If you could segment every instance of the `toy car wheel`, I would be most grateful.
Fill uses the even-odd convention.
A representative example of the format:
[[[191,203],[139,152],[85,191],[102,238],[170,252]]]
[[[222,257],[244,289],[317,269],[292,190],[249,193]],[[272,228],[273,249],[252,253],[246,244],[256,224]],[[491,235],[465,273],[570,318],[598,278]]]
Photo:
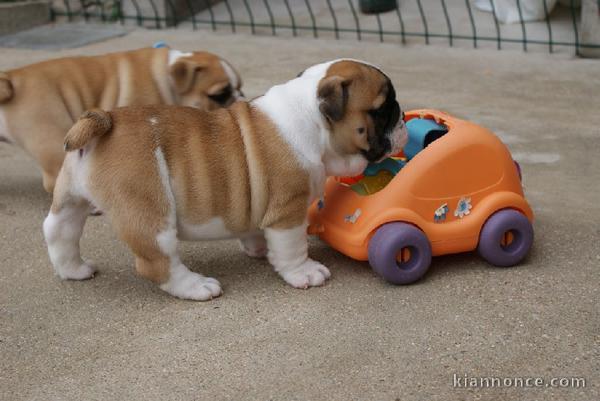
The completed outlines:
[[[395,284],[409,284],[418,280],[427,272],[431,262],[431,246],[426,236],[421,230],[410,224],[398,222],[382,225],[370,240],[368,252],[370,264],[375,272],[389,282]]]
[[[481,231],[478,246],[478,251],[483,258],[491,264],[496,266],[505,267],[513,266],[521,261],[527,254],[533,242],[533,229],[531,224],[525,215],[513,209],[504,209],[493,214],[485,223]]]

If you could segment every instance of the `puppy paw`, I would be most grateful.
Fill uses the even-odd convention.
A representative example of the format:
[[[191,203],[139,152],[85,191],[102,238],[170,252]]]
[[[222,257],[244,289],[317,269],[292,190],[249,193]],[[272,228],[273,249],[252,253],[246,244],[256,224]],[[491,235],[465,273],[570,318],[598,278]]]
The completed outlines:
[[[239,240],[240,247],[245,254],[250,257],[255,258],[263,258],[267,256],[268,249],[266,241],[263,236],[258,236],[256,237],[252,237],[244,238]]]
[[[64,267],[57,270],[57,273],[61,279],[66,280],[84,280],[88,279],[93,278],[96,269],[90,262],[86,262],[74,267]]]
[[[288,271],[283,271],[279,273],[287,283],[296,288],[305,289],[309,287],[319,286],[323,285],[326,280],[330,278],[331,274],[327,267],[311,259],[307,259],[304,263],[297,267]]]
[[[182,278],[181,276],[172,278],[166,283],[160,286],[160,288],[172,295],[179,298],[200,301],[208,301],[221,295],[222,291],[220,283],[215,278],[205,277],[196,273],[189,271]]]

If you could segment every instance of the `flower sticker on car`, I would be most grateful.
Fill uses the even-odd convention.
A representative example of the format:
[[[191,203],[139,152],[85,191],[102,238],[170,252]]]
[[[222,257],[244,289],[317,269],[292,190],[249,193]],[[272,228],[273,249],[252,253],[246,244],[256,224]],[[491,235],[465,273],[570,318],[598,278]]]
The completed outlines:
[[[445,203],[439,207],[434,213],[434,222],[439,223],[440,223],[446,220],[446,217],[449,210],[448,205],[449,204]]]
[[[460,218],[461,220],[464,216],[469,215],[472,208],[471,199],[470,197],[462,197],[459,201],[457,205],[457,207],[454,213],[454,216]]]

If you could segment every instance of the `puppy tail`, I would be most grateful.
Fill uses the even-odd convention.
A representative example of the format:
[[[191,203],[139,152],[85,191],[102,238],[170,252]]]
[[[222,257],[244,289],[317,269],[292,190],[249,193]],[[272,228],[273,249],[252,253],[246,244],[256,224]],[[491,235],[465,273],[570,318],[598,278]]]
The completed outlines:
[[[12,83],[8,74],[0,71],[0,104],[7,102],[13,97],[14,93],[14,89]]]
[[[108,112],[98,109],[92,109],[84,113],[68,132],[66,135],[64,143],[64,148],[66,152],[82,148],[94,138],[104,135],[112,129],[112,120],[111,116]]]

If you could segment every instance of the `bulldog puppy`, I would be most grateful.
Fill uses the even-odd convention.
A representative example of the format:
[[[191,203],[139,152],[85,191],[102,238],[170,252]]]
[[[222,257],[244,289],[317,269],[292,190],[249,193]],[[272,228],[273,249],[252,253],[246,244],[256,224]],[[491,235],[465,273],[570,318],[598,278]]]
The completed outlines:
[[[207,300],[222,294],[219,281],[190,271],[181,261],[177,251],[178,240],[204,240],[238,237],[250,256],[265,256],[285,281],[298,289],[322,285],[330,276],[329,269],[307,256],[307,212],[309,206],[322,192],[326,175],[352,176],[362,172],[369,162],[376,162],[400,151],[408,137],[394,88],[388,77],[378,69],[366,63],[352,60],[338,60],[311,67],[294,80],[272,88],[264,95],[249,102],[237,102],[227,109],[208,112],[182,107],[127,107],[108,112],[97,110],[86,112],[67,134],[65,144],[68,154],[58,179],[51,210],[43,225],[51,262],[60,278],[80,280],[92,277],[96,269],[80,257],[79,242],[91,205],[97,205],[109,216],[120,237],[129,245],[136,257],[136,269],[139,274],[159,284],[164,291],[182,299]]]
[[[64,136],[84,111],[93,108],[111,109],[122,106],[159,104],[192,106],[205,110],[210,110],[229,105],[240,96],[241,79],[231,65],[216,55],[206,52],[184,53],[166,48],[157,49],[148,48],[138,50],[91,57],[76,57],[51,60],[0,73],[0,141],[13,143],[21,147],[37,161],[42,169],[44,189],[52,193],[65,154],[63,148]]]

